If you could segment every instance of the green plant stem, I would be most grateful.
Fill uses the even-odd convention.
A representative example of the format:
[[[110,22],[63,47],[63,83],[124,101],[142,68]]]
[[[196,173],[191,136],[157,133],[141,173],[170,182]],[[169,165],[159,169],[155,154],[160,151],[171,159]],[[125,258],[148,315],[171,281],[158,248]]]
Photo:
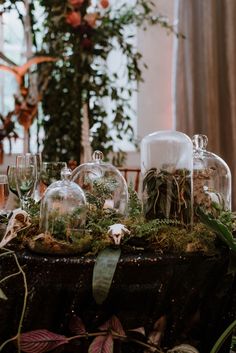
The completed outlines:
[[[17,349],[18,353],[20,353],[21,352],[20,347],[20,338],[21,330],[25,313],[27,301],[28,293],[28,289],[26,276],[24,271],[20,264],[16,255],[14,251],[9,250],[5,248],[2,248],[2,250],[5,250],[5,253],[0,255],[1,256],[5,254],[5,255],[9,255],[11,254],[14,258],[17,266],[19,270],[17,274],[22,274],[25,292],[24,293],[23,307],[22,308],[20,319],[18,327],[17,334],[13,337],[4,342],[3,343],[0,347],[0,352],[1,352],[4,346],[8,343],[15,340],[17,341]],[[16,273],[8,276],[7,275],[8,278],[14,276],[12,275],[16,275]],[[7,278],[5,276],[5,278],[1,280],[1,282]]]
[[[213,347],[210,352],[211,353],[217,353],[221,347],[222,345],[225,341],[230,335],[233,331],[236,326],[236,320],[232,322],[222,334],[218,339]]]
[[[6,345],[11,342],[17,340],[17,335],[9,339],[4,342],[3,343],[0,347],[0,353]]]
[[[13,277],[18,275],[22,272],[20,271],[17,272],[12,274],[5,277],[1,280],[0,279],[0,284],[5,281],[12,277]]]

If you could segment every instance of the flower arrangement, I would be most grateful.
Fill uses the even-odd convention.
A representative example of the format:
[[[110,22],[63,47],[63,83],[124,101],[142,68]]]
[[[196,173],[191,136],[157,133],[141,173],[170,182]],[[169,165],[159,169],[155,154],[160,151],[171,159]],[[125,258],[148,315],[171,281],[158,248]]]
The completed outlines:
[[[29,8],[29,15],[31,26],[33,47],[32,51],[40,55],[49,55],[58,59],[53,65],[52,73],[47,72],[48,82],[42,101],[43,113],[42,125],[45,131],[44,148],[44,158],[54,160],[75,160],[79,162],[84,155],[86,143],[92,144],[92,149],[101,149],[107,154],[114,149],[114,141],[121,141],[125,138],[130,141],[134,142],[135,138],[131,120],[134,113],[129,100],[137,89],[137,84],[142,81],[142,70],[145,65],[135,43],[135,32],[137,27],[145,28],[149,25],[161,25],[169,31],[174,31],[163,16],[155,14],[156,10],[152,1],[146,0],[122,1],[96,0],[40,0],[36,2],[31,2]],[[20,20],[24,18],[24,8],[29,1],[15,0],[5,0],[3,4],[3,11],[10,11],[17,8]],[[116,68],[112,69],[109,64],[112,53],[119,53],[119,61]],[[39,78],[45,73],[46,66],[42,65],[37,68]],[[38,20],[38,5],[42,14],[43,22]],[[86,124],[88,132],[83,134],[83,124]]]

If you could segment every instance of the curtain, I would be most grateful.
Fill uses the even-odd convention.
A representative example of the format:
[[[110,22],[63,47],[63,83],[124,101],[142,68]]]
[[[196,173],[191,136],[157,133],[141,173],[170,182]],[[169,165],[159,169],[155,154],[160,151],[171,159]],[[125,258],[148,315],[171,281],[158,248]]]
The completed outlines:
[[[232,172],[233,200],[233,209],[236,209],[236,187],[234,187],[236,175],[236,0],[178,0],[177,10],[178,22],[178,32],[184,35],[185,39],[176,39],[174,74],[175,126],[177,130],[184,132],[191,136],[197,133],[208,135],[208,150],[217,154],[223,158],[229,166]]]

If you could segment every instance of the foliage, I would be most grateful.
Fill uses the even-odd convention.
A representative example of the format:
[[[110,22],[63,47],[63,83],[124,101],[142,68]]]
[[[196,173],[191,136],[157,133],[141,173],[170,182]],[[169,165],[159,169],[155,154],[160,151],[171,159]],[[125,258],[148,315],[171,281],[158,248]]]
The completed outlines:
[[[37,15],[31,2],[31,20],[33,24],[33,36],[36,49],[59,58],[55,65],[43,98],[43,109],[45,117],[43,124],[45,130],[44,159],[67,161],[71,159],[79,161],[82,152],[81,137],[84,103],[88,108],[88,117],[93,149],[100,149],[107,153],[113,149],[114,139],[122,141],[124,137],[130,141],[134,141],[134,131],[131,123],[132,109],[130,102],[132,95],[137,89],[137,83],[142,81],[142,56],[134,44],[134,31],[128,34],[126,30],[130,25],[146,28],[147,24],[154,25],[158,24],[171,31],[174,30],[162,16],[154,16],[154,7],[152,1],[142,0],[134,0],[133,4],[126,2],[116,2],[114,6],[110,6],[108,1],[106,5],[101,1],[96,1],[96,6],[90,6],[90,0],[75,1],[69,0],[38,0],[44,11],[44,18],[43,29],[37,25]],[[109,70],[108,63],[111,53],[119,50],[122,54],[122,77],[118,77],[117,70],[113,71]],[[43,36],[42,47],[37,45],[38,31]],[[19,3],[24,1],[10,0],[11,4]],[[108,100],[110,101],[111,111],[106,108]],[[111,133],[111,127],[115,134]]]
[[[144,348],[146,352],[161,353],[165,352],[154,342],[146,342],[146,337],[144,327],[139,327],[135,329],[125,331],[119,319],[114,314],[111,318],[98,327],[97,332],[87,332],[84,324],[80,317],[74,316],[72,317],[70,325],[71,332],[76,336],[67,337],[53,333],[47,330],[36,330],[24,333],[21,334],[21,340],[20,340],[22,351],[26,353],[44,353],[59,346],[73,344],[73,342],[78,345],[83,340],[90,340],[89,343],[88,353],[113,353],[114,347],[114,341],[119,341],[121,344],[125,342],[132,342],[137,346]],[[198,351],[189,345],[182,345],[181,353],[197,352]],[[167,352],[172,352],[172,350],[164,351]],[[173,349],[173,353],[177,351]]]
[[[216,342],[212,349],[211,349],[210,353],[215,353],[219,352],[220,349],[224,342],[228,339],[235,329],[236,325],[236,320],[234,320],[227,328],[222,334]]]
[[[180,169],[170,172],[163,170],[157,171],[157,168],[152,168],[146,172],[143,182],[143,190],[145,195],[144,204],[144,214],[147,219],[162,218],[168,218],[176,219],[185,224],[190,224],[192,220],[191,193],[191,182],[190,171],[184,169]]]

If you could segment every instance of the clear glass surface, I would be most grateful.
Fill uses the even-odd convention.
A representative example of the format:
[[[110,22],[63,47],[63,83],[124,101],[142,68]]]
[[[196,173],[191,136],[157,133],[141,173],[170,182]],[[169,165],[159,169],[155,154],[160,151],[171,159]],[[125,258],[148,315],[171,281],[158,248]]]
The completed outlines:
[[[62,170],[62,180],[55,182],[48,187],[41,201],[40,218],[40,228],[42,232],[52,235],[58,240],[65,241],[72,244],[81,234],[84,230],[86,218],[86,213],[87,209],[86,204],[86,198],[82,189],[75,183],[69,180],[70,176],[70,171],[66,168]]]
[[[194,135],[192,139],[194,148],[193,161],[193,176],[194,206],[196,209],[199,205],[209,212],[214,214],[221,210],[231,210],[231,173],[229,168],[225,161],[217,155],[211,152],[207,151],[208,140],[207,136],[198,134],[199,135]]]
[[[45,186],[47,187],[51,184],[61,179],[61,171],[63,168],[67,168],[67,163],[65,162],[42,162],[42,166],[40,174],[40,179]]]
[[[9,196],[9,192],[8,179],[6,175],[0,175],[0,213],[5,213],[6,211],[6,204]]]
[[[27,211],[29,201],[34,191],[36,180],[36,158],[35,156],[30,154],[25,154],[27,155],[20,155],[16,157],[16,184],[17,190],[20,200],[22,209]]]
[[[19,198],[16,184],[16,166],[14,165],[9,165],[7,168],[7,173],[8,183],[10,191],[16,195]]]
[[[35,154],[36,160],[36,183],[34,192],[33,197],[33,199],[37,202],[41,200],[42,194],[40,184],[40,177],[42,169],[42,154],[40,152]]]
[[[128,190],[126,181],[120,172],[111,164],[103,162],[103,154],[99,151],[95,151],[93,155],[93,161],[81,165],[73,170],[71,180],[80,186],[84,190],[89,208],[93,210],[96,209],[111,209],[121,214],[126,214],[128,202]]]
[[[187,135],[180,132],[174,131],[159,131],[145,136],[141,143],[141,169],[143,180],[143,198],[144,214],[147,219],[153,219],[157,218],[164,219],[172,219],[177,220],[185,224],[192,224],[193,206],[192,192],[193,148],[191,140]]]

